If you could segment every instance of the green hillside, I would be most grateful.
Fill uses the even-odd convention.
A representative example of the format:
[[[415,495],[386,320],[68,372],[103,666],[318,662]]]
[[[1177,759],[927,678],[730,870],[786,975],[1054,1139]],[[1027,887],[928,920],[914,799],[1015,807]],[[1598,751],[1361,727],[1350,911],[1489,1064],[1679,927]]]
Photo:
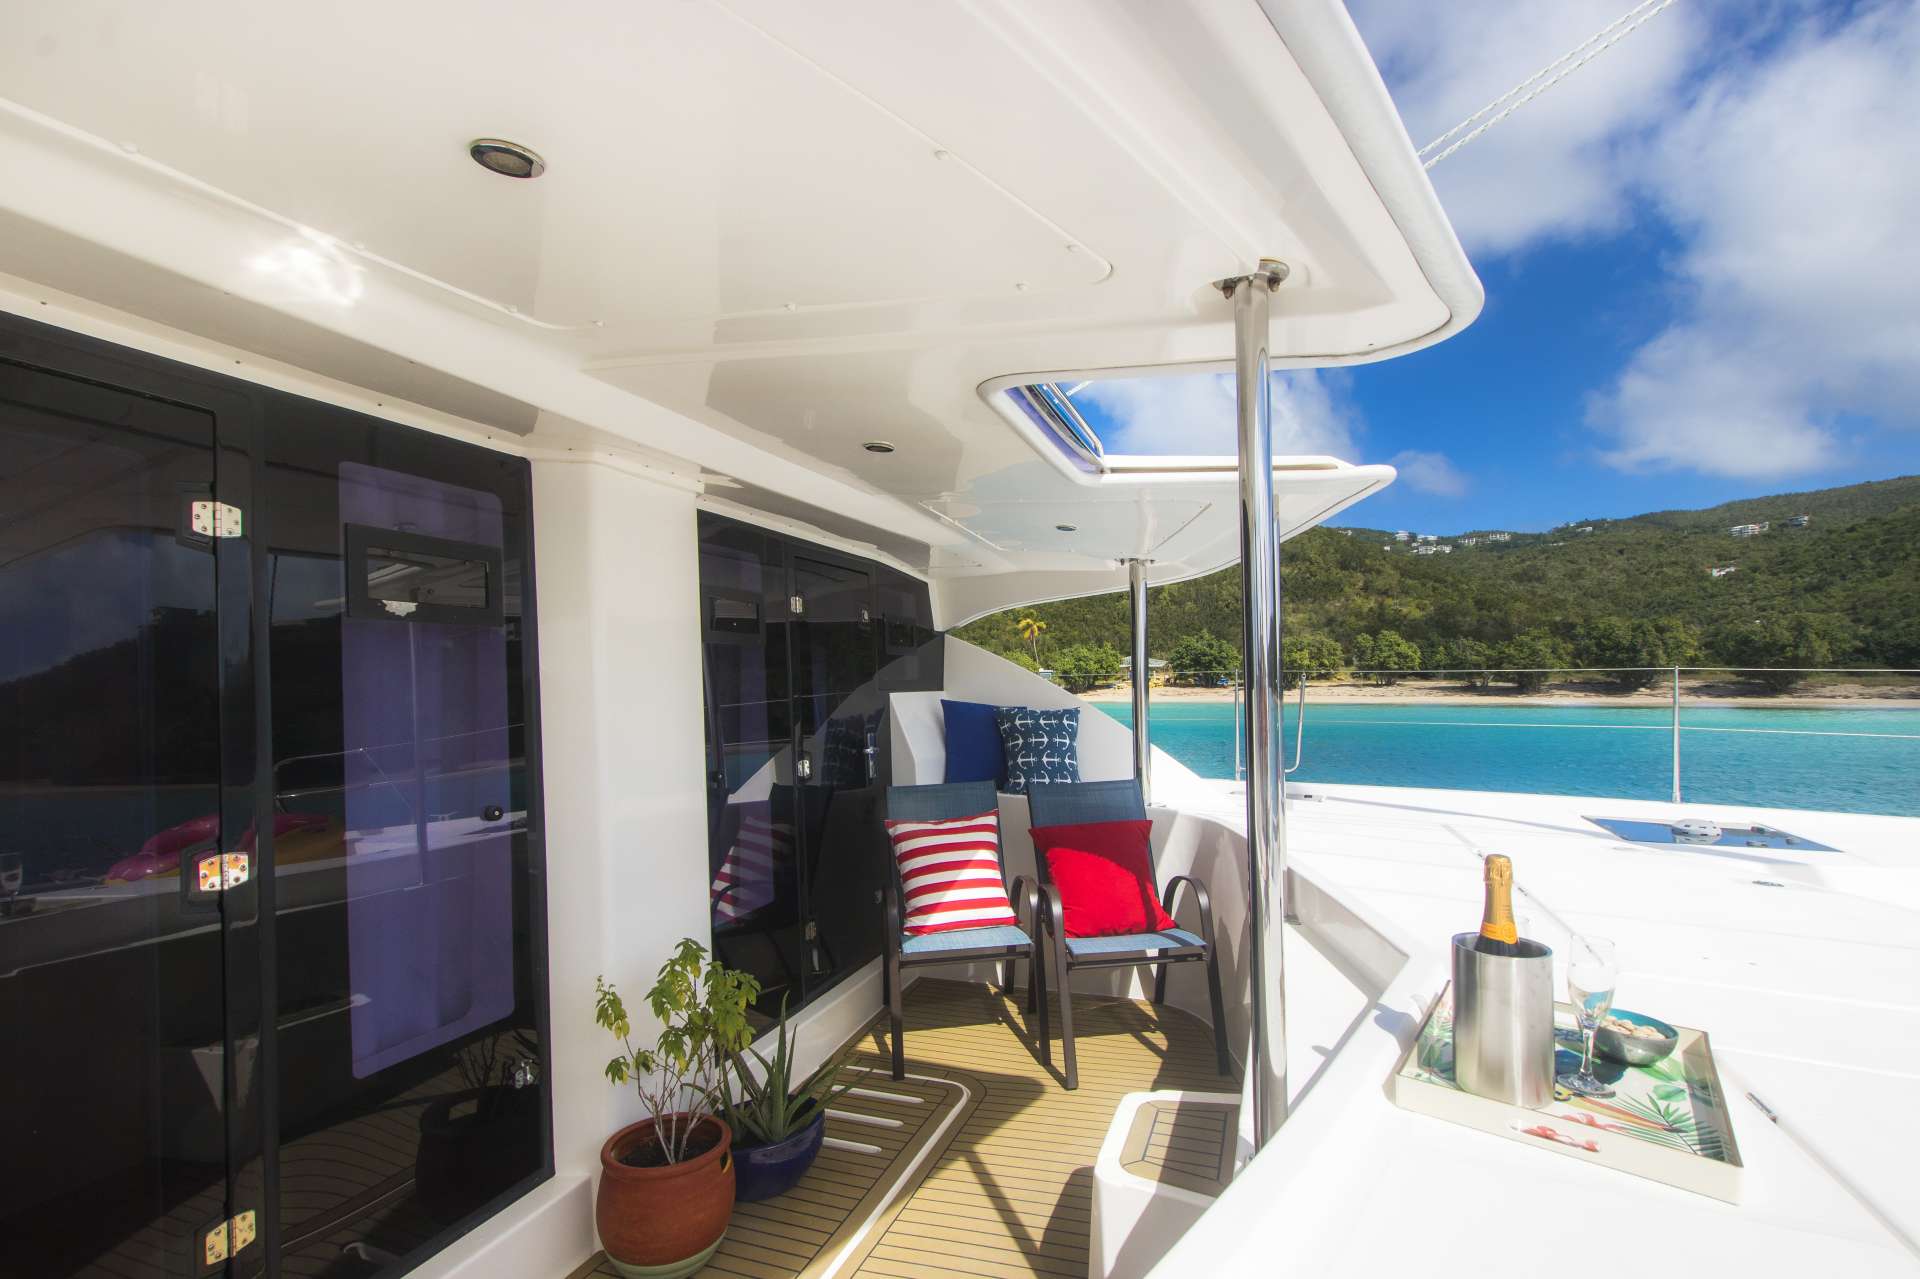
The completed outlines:
[[[1283,551],[1284,601],[1292,664],[1323,667],[1603,666],[1685,664],[1920,667],[1920,476],[1744,500],[1697,511],[1662,511],[1625,519],[1582,522],[1541,534],[1513,534],[1510,541],[1464,546],[1460,535],[1440,537],[1453,551],[1420,556],[1383,529],[1316,529],[1288,542]],[[1026,615],[1046,623],[1038,656],[1061,669],[1086,656],[1072,650],[1103,643],[1124,650],[1127,630],[1124,595],[1112,594],[993,614],[960,628],[959,636],[1005,654],[1033,653],[1017,624]],[[1173,657],[1180,642],[1208,632],[1238,653],[1240,628],[1238,567],[1152,591],[1149,650],[1157,657]],[[1771,527],[1755,537],[1734,537],[1730,526],[1767,521]],[[1176,664],[1194,664],[1200,651],[1189,644]],[[1805,528],[1786,524],[1800,514],[1812,517]],[[1729,566],[1736,571],[1716,578],[1709,570]]]

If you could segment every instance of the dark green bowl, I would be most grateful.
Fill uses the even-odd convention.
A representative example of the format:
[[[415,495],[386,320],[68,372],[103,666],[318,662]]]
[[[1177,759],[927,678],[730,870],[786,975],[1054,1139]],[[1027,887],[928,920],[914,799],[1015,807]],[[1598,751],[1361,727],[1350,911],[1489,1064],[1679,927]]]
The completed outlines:
[[[1656,1038],[1622,1034],[1603,1025],[1595,1031],[1594,1044],[1596,1054],[1608,1060],[1629,1066],[1650,1066],[1666,1058],[1677,1045],[1677,1030],[1668,1023],[1646,1015],[1616,1008],[1608,1015],[1633,1024],[1650,1027],[1660,1032],[1662,1037]]]

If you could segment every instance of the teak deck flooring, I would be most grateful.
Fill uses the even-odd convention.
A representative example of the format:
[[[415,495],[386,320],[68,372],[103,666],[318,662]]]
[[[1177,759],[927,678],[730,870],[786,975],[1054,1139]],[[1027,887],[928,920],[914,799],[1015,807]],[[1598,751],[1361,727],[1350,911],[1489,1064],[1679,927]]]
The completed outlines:
[[[1215,1071],[1210,1028],[1183,1011],[1127,1000],[1079,996],[1074,1002],[1081,1087],[1069,1094],[1059,1082],[1060,1047],[1056,1037],[1051,1071],[1040,1065],[1021,1005],[979,984],[922,979],[905,994],[907,1079],[896,1084],[887,1072],[888,1030],[884,1015],[867,1028],[856,1064],[874,1069],[859,1085],[869,1092],[913,1093],[939,1105],[909,1107],[851,1095],[836,1108],[903,1119],[899,1130],[829,1118],[829,1136],[883,1147],[887,1155],[857,1162],[831,1147],[794,1192],[761,1204],[740,1204],[719,1255],[701,1274],[716,1279],[823,1279],[831,1275],[883,1279],[962,1275],[974,1279],[1080,1279],[1087,1271],[1092,1167],[1117,1106],[1127,1093],[1166,1089],[1233,1091],[1238,1084]],[[598,1254],[570,1278],[617,1279],[617,1272]],[[901,1171],[922,1143],[928,1154],[901,1185]]]

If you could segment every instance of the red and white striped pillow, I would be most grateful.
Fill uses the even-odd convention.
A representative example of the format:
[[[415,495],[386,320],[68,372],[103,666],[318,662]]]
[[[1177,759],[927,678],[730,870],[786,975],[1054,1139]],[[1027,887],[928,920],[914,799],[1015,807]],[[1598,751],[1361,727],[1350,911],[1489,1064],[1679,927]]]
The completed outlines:
[[[971,816],[940,820],[888,820],[886,824],[892,841],[904,896],[903,930],[910,935],[1017,924],[1006,893],[999,855],[998,810]]]
[[[716,922],[726,924],[774,902],[777,879],[782,868],[792,860],[792,825],[773,821],[759,814],[743,815],[733,845],[729,848],[709,888]]]

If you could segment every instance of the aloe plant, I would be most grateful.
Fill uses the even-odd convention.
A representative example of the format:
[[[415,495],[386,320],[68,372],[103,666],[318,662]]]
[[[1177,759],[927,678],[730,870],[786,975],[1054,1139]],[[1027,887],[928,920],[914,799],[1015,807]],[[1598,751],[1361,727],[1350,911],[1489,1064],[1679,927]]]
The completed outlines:
[[[792,1085],[792,1044],[789,1034],[786,1005],[783,1001],[771,1059],[750,1046],[732,1055],[732,1068],[740,1091],[737,1099],[729,1092],[726,1099],[727,1118],[734,1129],[761,1144],[774,1144],[796,1134],[855,1084],[837,1082],[846,1062],[844,1054],[827,1061],[796,1087]],[[748,1055],[760,1065],[758,1074],[747,1064]]]

